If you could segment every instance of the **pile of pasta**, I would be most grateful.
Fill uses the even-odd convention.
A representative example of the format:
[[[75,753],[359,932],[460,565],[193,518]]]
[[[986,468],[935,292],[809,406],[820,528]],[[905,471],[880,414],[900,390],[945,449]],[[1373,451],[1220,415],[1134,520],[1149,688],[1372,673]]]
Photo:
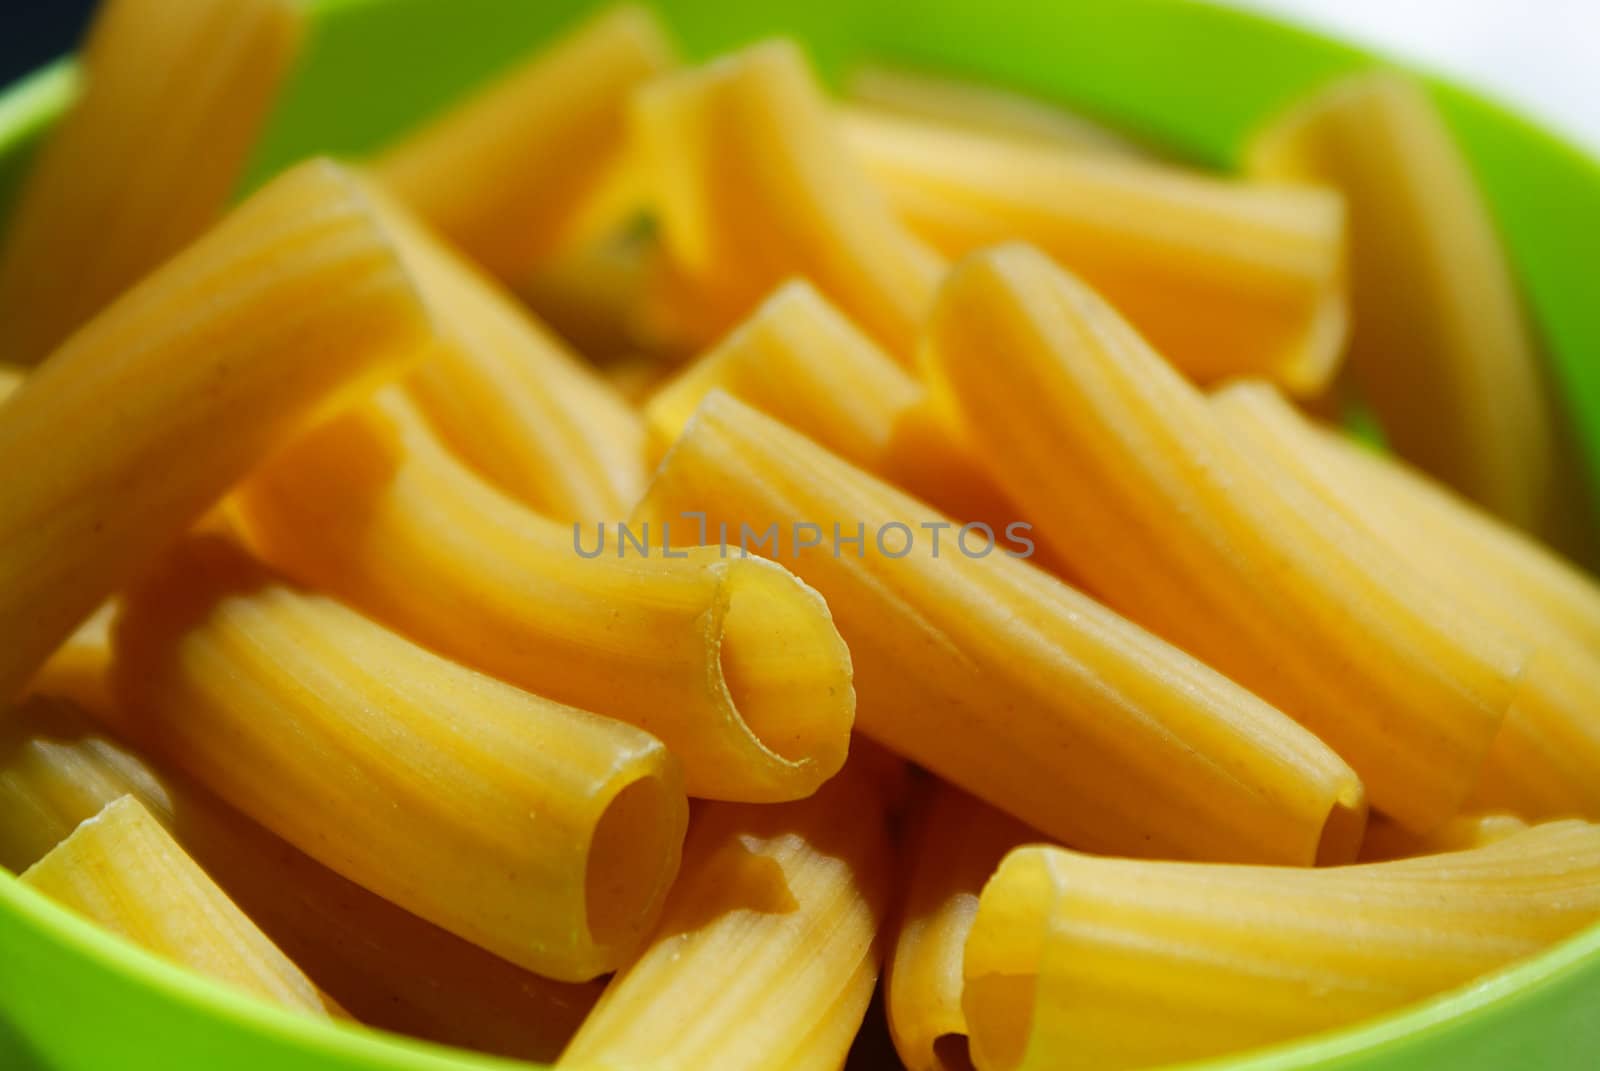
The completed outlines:
[[[1480,978],[1600,919],[1600,587],[1550,548],[1590,537],[1510,271],[1469,171],[1423,89],[1389,73],[1343,81],[1272,122],[1248,149],[1243,178],[1203,174],[1042,102],[955,80],[869,67],[830,97],[794,42],[773,39],[691,66],[643,8],[603,10],[368,160],[307,159],[230,205],[243,163],[305,35],[293,0],[108,0],[84,50],[80,95],[41,151],[0,250],[0,352],[10,363],[0,415],[0,688],[0,863],[36,890],[156,953],[283,1008],[571,1068],[761,1069],[875,1066],[874,1025],[910,1069],[1145,1068],[1285,1041],[1384,1014]],[[1329,419],[1359,403],[1376,417],[1393,453],[1356,442]]]

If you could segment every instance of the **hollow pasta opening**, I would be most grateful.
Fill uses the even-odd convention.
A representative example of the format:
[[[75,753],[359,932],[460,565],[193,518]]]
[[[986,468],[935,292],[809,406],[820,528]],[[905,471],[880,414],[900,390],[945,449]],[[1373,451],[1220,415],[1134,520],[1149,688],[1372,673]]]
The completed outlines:
[[[675,803],[670,786],[658,777],[637,780],[621,790],[610,802],[595,828],[588,854],[585,886],[587,927],[593,943],[605,947],[630,944],[652,918],[658,901],[664,896],[679,845],[672,842],[670,825]]]
[[[1004,1071],[1020,1066],[1026,1053],[1032,1022],[1037,979],[1033,973],[985,975],[967,979],[963,1002],[969,1010],[968,1019],[972,1029],[970,1049],[986,1068]]]
[[[946,1033],[936,1038],[933,1045],[934,1056],[937,1066],[942,1071],[976,1071],[971,1057],[968,1039],[965,1035],[958,1033]]]
[[[786,571],[764,561],[740,560],[732,563],[725,581],[725,601],[718,644],[719,670],[735,713],[769,752],[791,763],[814,763],[822,779],[842,766],[855,713],[849,654],[821,597]]]
[[[1358,790],[1337,800],[1324,825],[1318,843],[1315,862],[1318,866],[1347,864],[1356,861],[1365,833],[1368,811],[1364,793]]]

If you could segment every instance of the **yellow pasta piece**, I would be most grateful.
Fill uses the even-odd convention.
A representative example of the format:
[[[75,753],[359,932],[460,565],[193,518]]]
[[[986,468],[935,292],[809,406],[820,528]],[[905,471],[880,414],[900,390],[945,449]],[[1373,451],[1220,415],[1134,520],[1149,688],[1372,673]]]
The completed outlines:
[[[650,1068],[660,1071],[833,1071],[841,1066],[871,998],[882,956],[880,933],[888,912],[892,850],[876,763],[853,763],[808,800],[772,806],[711,804],[698,811],[685,848],[684,869],[660,925],[640,954],[620,969],[557,1065],[576,1068]]]
[[[1497,519],[1404,464],[1398,464],[1330,431],[1318,433],[1324,449],[1353,482],[1359,480],[1361,497],[1374,501],[1371,517],[1391,520],[1398,532],[1402,528],[1439,547],[1441,552],[1461,560],[1472,573],[1507,591],[1508,595],[1590,650],[1600,650],[1600,585],[1589,575],[1527,535]]]
[[[797,429],[851,462],[871,469],[891,451],[896,419],[915,406],[924,392],[917,382],[802,279],[780,286],[737,327],[654,396],[645,411],[655,450],[660,454],[677,439],[707,393],[718,388]]]
[[[976,1066],[986,1071],[1028,1068],[1086,1068],[1121,1071],[1215,1056],[1356,1022],[1453,988],[1533,954],[1600,919],[1600,828],[1577,820],[1532,827],[1475,849],[1357,866],[1313,870],[1105,859],[1052,848],[1026,847],[1011,853],[984,889],[966,952],[964,1004]]]
[[[111,803],[21,876],[21,881],[86,918],[160,956],[228,986],[297,1012],[325,1017],[339,1013],[293,963],[240,911],[135,798],[126,795]]]
[[[302,6],[293,0],[106,0],[81,51],[81,92],[49,136],[18,198],[0,257],[0,352],[9,360],[30,364],[40,362],[97,311],[200,234],[223,210],[298,47]]]
[[[1581,816],[1591,818],[1600,817],[1600,719],[1592,700],[1600,691],[1600,658],[1592,652],[1560,644],[1535,649],[1528,659],[1512,703],[1469,801],[1475,809],[1509,810],[1528,818]]]
[[[1150,156],[1148,151],[1134,141],[1094,121],[1027,94],[983,83],[907,69],[869,64],[853,70],[847,81],[848,96],[862,106],[910,118],[940,123],[1072,151],[1137,158]]]
[[[157,768],[110,735],[91,727],[81,712],[59,701],[34,699],[0,725],[0,866],[21,872],[107,804],[126,794],[138,798],[242,910],[327,994],[361,1022],[431,1040],[528,1060],[553,1060],[599,995],[600,983],[557,983],[515,966],[424,921],[343,878],[245,818],[184,777]]]
[[[408,381],[408,389],[453,450],[504,490],[538,510],[561,520],[617,519],[633,505],[645,484],[644,431],[640,417],[589,368],[502,289],[433,235],[400,204],[373,187],[370,193],[405,249],[422,290],[436,314],[437,345]]]
[[[677,867],[687,810],[677,764],[657,740],[630,726],[533,696],[460,667],[409,643],[331,600],[283,586],[220,536],[183,542],[128,599],[115,631],[114,679],[127,734],[323,864],[410,911],[513,962],[559,980],[584,981],[616,966],[649,930]]]
[[[842,124],[849,141],[911,229],[946,255],[958,256],[1001,241],[1028,240],[1095,287],[1188,376],[1203,383],[1241,374],[1265,375],[1297,394],[1316,394],[1337,369],[1348,327],[1343,267],[1345,230],[1342,204],[1332,192],[1246,184],[1159,166],[1032,145],[892,117],[855,115]]]
[[[113,601],[104,603],[52,654],[25,689],[25,693],[48,695],[67,699],[104,717],[110,717],[115,705],[110,692],[109,671],[111,655],[111,627],[116,608]]]
[[[936,512],[846,464],[796,433],[720,392],[713,392],[664,461],[635,518],[658,525],[703,510],[709,537],[763,552],[789,566],[825,596],[854,661],[859,729],[882,744],[1065,842],[1108,852],[1172,857],[1259,860],[1306,865],[1354,858],[1366,806],[1359,780],[1323,743],[1253,695],[1100,605],[1014,557],[1018,545],[954,525]]]
[[[961,1007],[964,947],[977,909],[979,892],[1009,850],[1040,838],[1028,827],[955,789],[936,784],[918,821],[918,831],[895,944],[886,970],[885,1007],[896,1050],[909,1071],[969,1071],[966,1022]]]
[[[672,560],[660,556],[659,539],[647,547],[608,546],[603,525],[592,534],[533,515],[473,477],[443,451],[403,398],[387,391],[373,403],[302,438],[251,477],[234,500],[241,527],[262,558],[307,584],[336,594],[434,649],[525,689],[638,725],[661,739],[684,766],[686,788],[696,796],[766,803],[805,796],[838,770],[845,759],[854,710],[850,656],[821,597],[773,562],[725,557],[709,547]]]
[[[1582,523],[1584,492],[1578,473],[1570,471],[1556,433],[1561,421],[1540,378],[1538,355],[1487,206],[1445,124],[1421,87],[1402,75],[1381,71],[1339,81],[1281,116],[1258,134],[1244,156],[1249,173],[1266,178],[1328,184],[1344,194],[1350,213],[1353,330],[1348,363],[1363,396],[1379,418],[1387,441],[1404,457],[1512,523],[1548,537],[1570,537]]]
[[[589,20],[388,150],[375,165],[382,182],[488,271],[511,283],[519,280],[543,258],[570,241],[592,198],[605,191],[608,178],[624,159],[627,102],[634,89],[673,65],[673,50],[662,28],[646,8],[624,3]]]
[[[958,410],[999,483],[1037,524],[1036,534],[1113,606],[1219,669],[1309,727],[1360,773],[1374,806],[1421,833],[1454,814],[1470,788],[1509,703],[1522,654],[1508,640],[1464,610],[1300,483],[1239,450],[1204,401],[1104,300],[1028,246],[1010,245],[970,257],[951,273],[935,305],[924,355],[946,401]]]
[[[280,441],[381,377],[397,373],[422,350],[430,335],[428,316],[398,251],[366,197],[345,171],[324,160],[295,167],[249,199],[218,226],[95,318],[0,407],[0,456],[30,460],[9,470],[0,492],[0,697],[12,697],[77,625]]]
[[[643,166],[648,168],[670,275],[694,322],[684,325],[690,345],[702,346],[714,340],[787,277],[805,276],[900,359],[910,360],[918,324],[941,269],[939,258],[904,230],[854,161],[834,125],[833,115],[796,45],[777,39],[750,47],[702,68],[659,79],[636,95],[632,113]]]
[[[1265,384],[1243,382],[1214,395],[1211,405],[1243,448],[1280,467],[1390,549],[1416,575],[1449,592],[1462,606],[1498,627],[1532,653],[1525,664],[1505,718],[1484,767],[1472,800],[1483,809],[1510,809],[1529,817],[1583,816],[1600,819],[1600,718],[1593,709],[1592,697],[1600,692],[1600,658],[1582,633],[1574,633],[1523,599],[1517,585],[1505,583],[1501,572],[1452,553],[1449,544],[1435,540],[1428,526],[1413,523],[1408,505],[1392,506],[1386,496],[1370,493],[1361,466]]]
[[[718,388],[796,429],[844,459],[961,518],[1004,523],[1011,511],[954,431],[927,408],[924,388],[803,279],[784,284],[723,340],[656,392],[644,410],[654,449],[661,454],[675,441],[706,394]]]
[[[23,691],[25,695],[48,695],[109,716],[114,704],[109,685],[110,631],[116,608],[114,600],[101,604],[49,657]],[[8,377],[9,369],[0,368],[0,403],[9,395],[11,387],[22,385],[20,373],[13,383]],[[79,821],[93,815],[82,814]],[[112,801],[109,796],[101,804]]]
[[[0,868],[21,874],[107,805],[125,795],[133,795],[156,812],[169,809],[165,790],[158,776],[135,759],[121,762],[122,754],[108,748],[104,757],[87,741],[94,736],[88,717],[73,701],[57,696],[31,696],[12,707],[0,725]]]
[[[3,402],[21,387],[27,375],[26,369],[19,366],[0,363],[0,402]]]
[[[1528,828],[1528,823],[1515,816],[1506,814],[1486,814],[1455,817],[1426,835],[1418,836],[1380,815],[1374,817],[1368,826],[1359,857],[1361,863],[1384,861],[1482,847]]]

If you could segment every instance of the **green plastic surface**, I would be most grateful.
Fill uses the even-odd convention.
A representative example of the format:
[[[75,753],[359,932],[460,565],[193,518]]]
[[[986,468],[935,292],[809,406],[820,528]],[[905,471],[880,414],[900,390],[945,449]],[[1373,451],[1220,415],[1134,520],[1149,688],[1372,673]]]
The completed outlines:
[[[867,56],[980,76],[1061,100],[1205,164],[1230,164],[1248,131],[1275,109],[1330,77],[1378,62],[1369,53],[1263,19],[1180,0],[663,0],[657,4],[692,57],[768,34],[784,31],[803,40],[826,75]],[[0,872],[0,1068],[100,1071],[334,1071],[338,1069],[492,1069],[512,1066],[354,1028],[314,1023],[220,990],[97,931]],[[589,0],[307,0],[315,18],[310,47],[252,169],[252,182],[308,151],[361,153],[525,51],[593,3]],[[1592,294],[1600,250],[1600,165],[1563,142],[1467,90],[1429,79],[1494,206],[1591,469],[1600,472],[1600,302]],[[1470,988],[1351,1030],[1203,1067],[1208,1071],[1585,1071],[1600,1065],[1600,927]],[[8,204],[33,144],[74,90],[71,66],[60,63],[0,95],[0,213]]]

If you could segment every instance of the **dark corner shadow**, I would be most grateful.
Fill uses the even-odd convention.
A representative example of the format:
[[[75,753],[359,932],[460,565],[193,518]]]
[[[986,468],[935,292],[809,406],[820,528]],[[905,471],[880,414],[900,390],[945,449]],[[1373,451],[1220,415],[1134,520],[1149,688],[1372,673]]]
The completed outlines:
[[[49,1071],[48,1065],[37,1051],[4,1016],[0,1014],[0,1068],[4,1068],[8,1071]]]
[[[885,1006],[884,985],[881,974],[871,1002],[849,1051],[843,1071],[903,1071],[903,1065],[897,1054],[888,1028]],[[958,1064],[949,1064],[952,1068],[962,1066]]]

